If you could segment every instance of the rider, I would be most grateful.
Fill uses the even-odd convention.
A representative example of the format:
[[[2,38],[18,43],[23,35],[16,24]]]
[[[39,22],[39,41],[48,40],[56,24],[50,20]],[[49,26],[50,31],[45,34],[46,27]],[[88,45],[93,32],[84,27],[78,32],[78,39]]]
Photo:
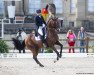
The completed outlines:
[[[45,39],[45,33],[46,29],[45,31],[46,25],[46,23],[42,15],[41,14],[41,10],[39,9],[40,10],[36,10],[37,16],[35,18],[35,23],[37,27],[37,37],[38,35],[39,34],[42,41],[43,43]]]

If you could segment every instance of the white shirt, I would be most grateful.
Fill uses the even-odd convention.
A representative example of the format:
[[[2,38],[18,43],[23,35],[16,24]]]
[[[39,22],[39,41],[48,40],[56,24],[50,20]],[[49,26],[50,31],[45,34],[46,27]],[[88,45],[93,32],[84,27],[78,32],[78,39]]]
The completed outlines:
[[[27,36],[27,35],[23,30],[21,33],[21,37],[17,38],[20,40],[24,40]],[[18,32],[16,36],[19,36],[19,32]]]

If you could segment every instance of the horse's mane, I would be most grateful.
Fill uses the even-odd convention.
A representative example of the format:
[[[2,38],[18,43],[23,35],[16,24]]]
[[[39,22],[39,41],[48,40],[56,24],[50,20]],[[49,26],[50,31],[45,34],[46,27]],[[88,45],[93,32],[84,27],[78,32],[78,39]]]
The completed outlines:
[[[54,18],[50,18],[47,23],[47,28],[58,28],[59,26],[58,18],[56,17],[52,17]]]

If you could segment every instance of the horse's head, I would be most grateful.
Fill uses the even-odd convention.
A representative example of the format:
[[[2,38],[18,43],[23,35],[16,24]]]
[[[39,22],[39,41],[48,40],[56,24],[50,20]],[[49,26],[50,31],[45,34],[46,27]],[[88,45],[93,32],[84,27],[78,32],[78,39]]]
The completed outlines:
[[[48,21],[47,26],[47,28],[51,28],[58,29],[59,27],[59,23],[58,18],[52,18]]]
[[[56,14],[56,8],[55,4],[51,3],[50,3],[46,5],[46,10],[49,10],[47,11],[53,14]]]

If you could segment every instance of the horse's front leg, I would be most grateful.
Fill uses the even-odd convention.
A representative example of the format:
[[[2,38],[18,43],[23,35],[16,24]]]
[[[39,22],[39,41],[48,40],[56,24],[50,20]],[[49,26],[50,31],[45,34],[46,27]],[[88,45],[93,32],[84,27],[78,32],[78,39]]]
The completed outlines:
[[[57,40],[56,45],[59,45],[60,47],[60,59],[62,57],[62,53],[63,45],[58,41]]]
[[[59,53],[56,49],[55,47],[51,47],[55,52],[57,55],[57,59],[58,61],[60,56]]]

